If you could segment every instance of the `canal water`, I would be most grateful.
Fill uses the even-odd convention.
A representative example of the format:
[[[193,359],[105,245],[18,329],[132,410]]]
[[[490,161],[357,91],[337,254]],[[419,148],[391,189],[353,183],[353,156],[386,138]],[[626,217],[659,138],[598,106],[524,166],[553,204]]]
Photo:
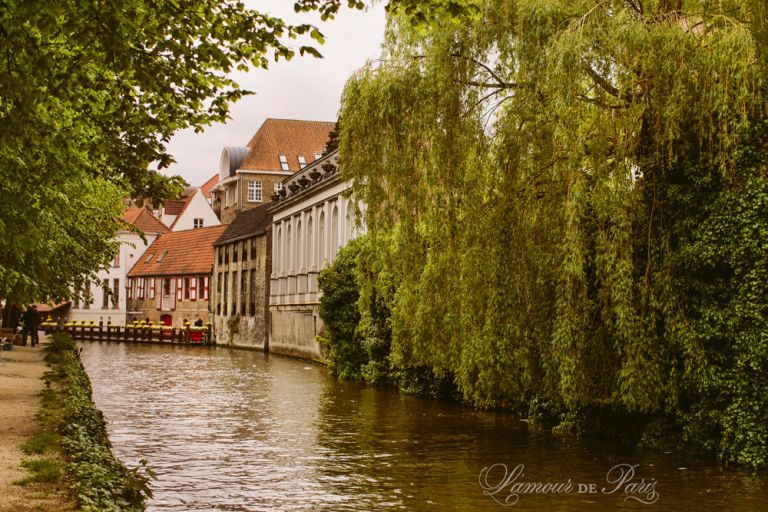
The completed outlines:
[[[721,468],[709,462],[676,456],[643,453],[529,431],[526,424],[507,414],[478,412],[460,406],[334,380],[322,366],[255,352],[128,344],[85,343],[82,358],[93,384],[95,402],[106,416],[115,453],[130,467],[147,458],[158,475],[149,511],[372,511],[376,510],[445,511],[539,510],[544,511],[768,511],[768,479],[743,471]]]

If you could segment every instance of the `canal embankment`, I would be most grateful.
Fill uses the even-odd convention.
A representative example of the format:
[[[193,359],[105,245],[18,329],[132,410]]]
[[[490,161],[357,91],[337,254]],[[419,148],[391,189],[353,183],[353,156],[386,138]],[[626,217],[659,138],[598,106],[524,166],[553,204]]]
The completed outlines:
[[[47,369],[42,347],[15,346],[12,351],[2,352],[3,361],[0,365],[0,446],[0,488],[2,492],[0,511],[12,511],[53,510],[61,511],[74,510],[74,501],[69,495],[69,490],[64,482],[48,482],[32,481],[33,474],[22,465],[40,468],[40,463],[28,462],[43,459],[39,454],[29,453],[35,440],[40,439],[44,428],[40,420],[41,395],[46,387],[42,379]]]
[[[55,333],[43,351],[39,349],[21,350],[3,366],[2,393],[11,407],[3,407],[2,428],[15,434],[3,437],[1,442],[3,459],[2,480],[11,491],[4,497],[0,510],[65,510],[143,512],[146,499],[151,495],[148,484],[152,474],[143,463],[138,469],[128,469],[112,452],[103,415],[93,402],[91,385],[74,342],[69,334]]]

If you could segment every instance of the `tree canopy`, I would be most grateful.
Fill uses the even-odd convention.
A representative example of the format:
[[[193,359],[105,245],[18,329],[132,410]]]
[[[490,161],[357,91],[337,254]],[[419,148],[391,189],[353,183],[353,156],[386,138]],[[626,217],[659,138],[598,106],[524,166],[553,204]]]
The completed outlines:
[[[126,193],[149,197],[171,197],[180,190],[180,178],[166,178],[154,171],[168,166],[173,159],[165,150],[170,137],[177,131],[191,126],[198,130],[211,123],[226,120],[230,104],[248,92],[241,90],[228,74],[235,69],[266,68],[272,59],[290,58],[295,54],[320,55],[315,45],[324,39],[318,28],[307,24],[292,25],[235,1],[197,0],[104,2],[89,0],[53,2],[27,2],[11,0],[0,3],[0,232],[0,299],[22,302],[66,297],[73,281],[111,259],[114,246],[109,243],[119,225],[119,198]],[[305,0],[296,2],[296,10],[321,10],[324,18],[332,18],[340,8],[339,0]],[[351,7],[362,7],[361,2],[347,2]]]
[[[382,323],[370,306],[385,301],[386,323],[387,364],[392,372],[426,372],[436,379],[450,378],[464,399],[480,407],[509,407],[559,419],[561,427],[579,429],[601,414],[633,415],[646,443],[658,442],[664,432],[686,444],[719,453],[722,459],[766,466],[768,449],[768,206],[764,4],[758,1],[652,0],[487,0],[461,3],[464,14],[445,9],[414,21],[405,7],[391,20],[384,57],[351,78],[343,96],[340,159],[343,174],[355,181],[355,192],[366,204],[369,252],[361,263],[361,327]]]

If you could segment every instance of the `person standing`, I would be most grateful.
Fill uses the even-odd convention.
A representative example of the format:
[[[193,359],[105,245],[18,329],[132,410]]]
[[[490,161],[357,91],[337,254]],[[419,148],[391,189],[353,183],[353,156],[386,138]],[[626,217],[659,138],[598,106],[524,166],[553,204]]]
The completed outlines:
[[[24,328],[22,332],[22,344],[26,347],[27,334],[30,334],[30,342],[32,347],[39,345],[38,330],[41,321],[39,312],[37,310],[35,304],[27,308],[22,317],[22,320],[24,324]]]

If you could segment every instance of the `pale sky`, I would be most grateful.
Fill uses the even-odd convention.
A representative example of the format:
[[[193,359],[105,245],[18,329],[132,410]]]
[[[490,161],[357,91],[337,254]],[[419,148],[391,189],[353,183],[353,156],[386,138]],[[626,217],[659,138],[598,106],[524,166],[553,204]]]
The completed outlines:
[[[344,7],[333,21],[321,22],[316,14],[294,14],[292,0],[254,0],[245,3],[250,7],[280,17],[291,23],[314,23],[325,36],[325,44],[318,46],[313,40],[305,40],[302,44],[314,43],[324,58],[297,55],[290,61],[272,62],[269,69],[233,74],[241,87],[256,93],[237,102],[230,109],[230,121],[210,126],[202,133],[196,135],[192,129],[179,132],[170,142],[168,150],[178,162],[162,172],[170,175],[179,174],[192,185],[199,186],[217,172],[222,148],[228,145],[244,146],[267,117],[329,121],[336,121],[343,86],[350,75],[367,61],[378,57],[384,33],[385,16],[382,2],[367,11],[354,11]],[[296,41],[289,41],[296,49],[301,44]]]

